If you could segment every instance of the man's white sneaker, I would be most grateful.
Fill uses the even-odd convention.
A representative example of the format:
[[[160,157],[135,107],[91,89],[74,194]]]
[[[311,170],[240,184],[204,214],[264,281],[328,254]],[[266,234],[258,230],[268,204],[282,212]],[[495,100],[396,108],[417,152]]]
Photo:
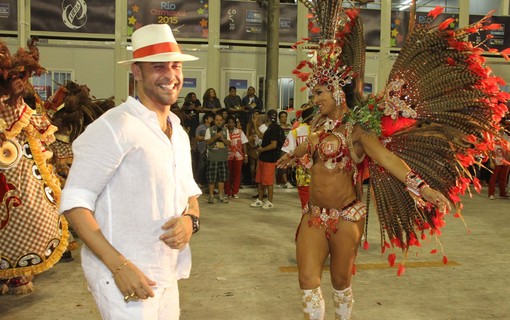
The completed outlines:
[[[489,198],[490,200],[494,200],[494,196],[492,195],[490,195]]]
[[[294,186],[289,182],[287,182],[283,187],[288,189],[292,189]]]
[[[267,200],[266,200],[262,207],[262,209],[270,209],[274,208],[274,204]]]
[[[257,199],[249,205],[252,207],[262,207],[264,204],[265,203],[261,201],[261,200],[257,198]]]

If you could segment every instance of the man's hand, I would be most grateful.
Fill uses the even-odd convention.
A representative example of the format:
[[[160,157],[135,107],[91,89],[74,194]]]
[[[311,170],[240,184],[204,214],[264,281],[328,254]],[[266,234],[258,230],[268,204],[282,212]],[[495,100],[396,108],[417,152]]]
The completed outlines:
[[[154,293],[151,287],[156,285],[157,283],[149,278],[135,265],[131,262],[128,262],[123,268],[114,275],[114,279],[116,284],[120,291],[124,296],[125,302],[134,301],[141,299],[143,300],[150,297],[154,297]]]
[[[184,248],[189,241],[191,237],[193,229],[192,225],[192,221],[190,217],[186,216],[182,216],[178,217],[175,217],[166,222],[161,228],[166,231],[160,236],[160,240],[161,240],[172,249],[180,249]]]

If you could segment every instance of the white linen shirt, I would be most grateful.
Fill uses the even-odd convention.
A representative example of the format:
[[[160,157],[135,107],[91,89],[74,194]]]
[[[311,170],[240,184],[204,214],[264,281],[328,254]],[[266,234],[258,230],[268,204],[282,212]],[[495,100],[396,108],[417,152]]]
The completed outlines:
[[[92,211],[106,239],[121,253],[134,263],[151,279],[157,282],[157,286],[169,286],[177,280],[189,277],[191,266],[191,253],[188,245],[182,250],[172,249],[158,238],[164,231],[160,227],[171,218],[180,216],[187,207],[188,197],[201,195],[201,191],[193,179],[189,139],[176,114],[170,113],[169,119],[172,124],[173,133],[170,141],[161,129],[156,113],[148,109],[135,99],[129,97],[126,102],[110,110],[90,125],[73,143],[74,160],[61,198],[60,211],[64,212],[77,207],[83,207]],[[112,272],[84,245],[81,256],[83,269],[89,284],[96,282]]]

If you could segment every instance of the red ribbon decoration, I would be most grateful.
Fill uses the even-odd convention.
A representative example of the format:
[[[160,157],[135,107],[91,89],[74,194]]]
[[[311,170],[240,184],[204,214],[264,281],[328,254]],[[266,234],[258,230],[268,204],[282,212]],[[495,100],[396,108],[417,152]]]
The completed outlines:
[[[163,42],[165,43],[160,43],[143,47],[138,49],[133,52],[133,58],[137,59],[147,57],[147,56],[159,54],[164,53],[173,53],[171,52],[181,53],[181,51],[177,43],[169,42]]]

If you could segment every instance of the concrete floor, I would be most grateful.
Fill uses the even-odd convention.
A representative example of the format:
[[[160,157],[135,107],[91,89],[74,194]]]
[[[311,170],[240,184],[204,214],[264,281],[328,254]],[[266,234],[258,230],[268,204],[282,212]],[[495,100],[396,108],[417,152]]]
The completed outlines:
[[[449,216],[441,239],[450,262],[447,266],[442,265],[440,256],[428,254],[435,247],[433,243],[424,243],[420,250],[413,249],[404,276],[397,278],[395,269],[388,268],[385,257],[380,256],[378,226],[374,210],[370,218],[369,241],[372,247],[367,251],[361,249],[357,261],[358,271],[352,282],[356,301],[352,319],[410,319],[414,320],[487,319],[510,319],[510,252],[508,248],[510,237],[508,222],[510,218],[510,199],[488,200],[485,188],[482,194],[464,198],[464,215],[470,230],[469,234],[461,221]],[[300,217],[299,203],[296,190],[277,189],[275,196],[276,207],[270,211],[248,207],[255,189],[241,189],[240,199],[231,200],[228,204],[206,204],[206,197],[202,197],[202,230],[192,238],[193,264],[191,278],[180,281],[182,320],[221,319],[259,320],[302,319],[295,257],[294,232]],[[35,292],[20,296],[0,296],[0,320],[95,320],[100,318],[85,285],[79,261],[79,255],[76,250],[74,261],[58,264],[50,270],[36,277],[34,281]],[[329,272],[325,269],[322,288],[326,299],[327,319],[333,319]]]

